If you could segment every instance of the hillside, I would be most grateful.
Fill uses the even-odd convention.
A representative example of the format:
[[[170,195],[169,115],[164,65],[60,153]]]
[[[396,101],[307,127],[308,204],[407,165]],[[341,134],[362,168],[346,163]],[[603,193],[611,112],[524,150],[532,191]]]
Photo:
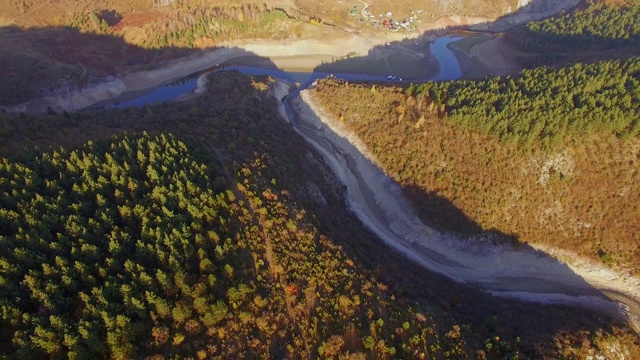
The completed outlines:
[[[630,57],[638,54],[640,50],[640,2],[636,0],[628,1],[585,1],[574,11],[569,12],[542,20],[530,22],[523,26],[507,32],[505,38],[510,45],[519,50],[528,53],[519,58],[520,63],[527,67],[532,67],[544,65],[564,65],[580,62],[590,62]]]
[[[8,357],[24,358],[77,356],[81,358],[248,357],[304,358],[324,357],[364,358],[497,358],[517,356],[539,358],[597,355],[636,354],[640,351],[630,331],[587,311],[560,306],[544,306],[497,299],[453,283],[410,264],[378,242],[346,209],[339,184],[319,159],[280,117],[271,92],[273,80],[220,72],[211,76],[208,93],[190,101],[143,108],[36,116],[0,114],[0,189],[0,255],[1,351]]]
[[[278,98],[287,86],[271,78],[209,69],[204,93],[144,108],[71,111],[114,96],[131,99],[144,90],[228,60],[258,56],[240,45],[253,44],[269,67],[285,48],[293,62],[309,52],[345,59],[368,55],[369,50],[406,35],[377,28],[369,20],[388,12],[400,19],[414,17],[417,35],[428,37],[443,26],[485,21],[516,11],[497,25],[576,3],[572,0],[548,1],[427,0],[418,9],[415,2],[288,0],[263,1],[139,0],[0,0],[0,106],[54,94],[68,94],[67,106],[39,107],[46,115],[12,107],[0,108],[0,359],[78,358],[117,359],[211,358],[362,359],[477,359],[640,358],[640,341],[633,328],[609,312],[494,297],[476,287],[428,271],[386,245],[355,216],[344,186],[318,153],[281,116]],[[426,222],[438,229],[491,243],[508,239],[520,250],[522,241],[572,257],[577,253],[637,276],[640,253],[638,196],[640,59],[636,57],[636,39],[617,30],[613,50],[588,44],[592,64],[524,71],[519,77],[423,84],[408,87],[321,81],[311,93],[336,118],[365,141],[380,164],[401,184]],[[521,28],[508,35],[529,39],[522,46],[574,44],[556,37],[557,22],[582,23],[592,9],[587,3],[576,9],[587,15],[562,14],[528,33]],[[605,17],[633,31],[635,15],[612,11]],[[523,47],[532,63],[564,65]],[[531,287],[532,300],[542,288],[535,278],[512,284],[508,276],[504,283]],[[88,90],[82,103],[69,94],[83,87]],[[597,26],[573,37],[602,36]],[[392,52],[409,43],[428,46],[409,41],[379,48]],[[586,297],[602,295],[585,282]],[[481,272],[488,263],[477,247]],[[609,1],[629,7],[635,1]],[[562,291],[560,297],[582,292]],[[562,57],[569,64],[579,57]]]
[[[350,129],[362,139],[385,171],[401,185],[428,222],[446,229],[466,233],[495,230],[524,242],[554,247],[596,259],[634,274],[640,273],[637,260],[640,256],[638,218],[638,160],[640,145],[638,137],[638,83],[634,76],[638,71],[639,58],[627,61],[575,66],[559,70],[541,69],[525,72],[515,78],[429,83],[407,89],[366,85],[348,85],[332,80],[323,81],[313,91],[314,96]],[[622,93],[614,94],[615,89],[622,89]]]
[[[638,223],[638,156],[640,128],[640,60],[638,56],[638,3],[632,2],[585,2],[573,11],[540,21],[531,22],[506,34],[506,39],[525,54],[520,60],[529,64],[552,64],[555,68],[535,68],[523,71],[518,76],[471,81],[413,84],[406,88],[343,84],[332,80],[322,82],[313,92],[320,102],[363,140],[388,174],[401,184],[424,215],[426,221],[450,230],[466,233],[497,231],[515,240],[563,250],[597,260],[635,275],[639,274],[640,243]],[[585,61],[567,66],[561,64]]]
[[[313,41],[299,46],[318,57],[317,65],[345,57],[364,56],[375,46],[402,39],[426,37],[425,45],[431,41],[430,37],[444,29],[480,23],[485,24],[506,14],[515,14],[521,22],[542,12],[555,11],[573,6],[577,0],[552,1],[548,0],[519,1],[511,0],[494,1],[478,0],[452,1],[430,0],[417,5],[410,0],[383,2],[352,0],[326,3],[318,0],[274,0],[266,1],[244,0],[209,1],[193,0],[98,0],[62,0],[56,1],[0,0],[0,105],[15,105],[30,99],[64,93],[88,86],[106,82],[132,73],[162,66],[166,62],[212,49],[233,47],[250,43],[262,45],[274,44],[269,58],[282,56],[278,50],[282,42]],[[405,26],[385,27],[383,17]],[[335,51],[320,50],[319,44],[333,44]]]
[[[137,20],[137,24],[154,20],[176,10],[189,8],[193,9],[210,7],[259,6],[280,8],[294,15],[305,17],[315,17],[321,20],[342,25],[357,25],[357,17],[348,13],[356,7],[360,10],[368,3],[372,13],[378,14],[390,11],[401,17],[409,17],[412,11],[421,11],[427,13],[429,18],[437,18],[443,16],[472,16],[490,18],[495,18],[511,11],[515,11],[521,1],[513,0],[506,0],[495,2],[483,0],[446,1],[428,0],[416,7],[414,2],[406,0],[393,1],[394,3],[369,1],[364,3],[356,0],[329,3],[318,0],[270,0],[266,1],[248,0],[225,0],[221,1],[201,0],[87,0],[72,1],[68,0],[42,2],[31,0],[1,0],[0,4],[3,11],[0,15],[3,19],[3,23],[11,22],[21,25],[58,25],[71,21],[71,25],[92,26],[90,18],[83,18],[93,12],[103,15],[109,26],[124,18],[126,24]]]
[[[429,346],[448,348],[440,340],[430,316],[407,312],[393,302],[383,283],[378,283],[314,225],[314,214],[308,213],[293,200],[336,204],[340,194],[322,179],[283,178],[280,172],[294,173],[292,164],[300,164],[313,154],[292,155],[301,144],[273,149],[276,134],[284,130],[268,91],[270,81],[223,73],[215,80],[214,93],[200,103],[154,108],[29,119],[29,128],[3,118],[3,135],[19,139],[20,128],[30,132],[37,123],[53,131],[51,122],[60,124],[66,136],[48,137],[48,131],[33,132],[34,143],[53,150],[22,153],[20,142],[3,142],[3,155],[14,154],[15,160],[2,160],[2,252],[3,350],[20,358],[78,356],[128,358],[150,356],[191,356],[204,359],[212,356],[283,357],[352,352],[401,350],[388,336],[397,326],[407,339],[418,336],[403,352],[411,352]],[[216,96],[222,88],[230,92],[226,99]]]

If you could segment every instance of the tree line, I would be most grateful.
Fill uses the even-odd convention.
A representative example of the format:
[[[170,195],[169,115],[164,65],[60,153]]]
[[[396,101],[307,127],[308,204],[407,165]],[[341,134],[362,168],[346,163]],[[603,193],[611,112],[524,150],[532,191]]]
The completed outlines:
[[[540,68],[525,70],[515,77],[499,77],[476,81],[429,82],[408,86],[407,94],[426,96],[435,103],[444,105],[446,112],[444,121],[496,136],[506,142],[528,150],[534,145],[550,149],[560,144],[567,138],[582,138],[597,134],[613,134],[621,138],[634,138],[640,133],[640,57],[635,57],[621,61],[605,61],[592,64],[577,64],[560,69]]]
[[[628,46],[634,46],[640,50],[640,5],[620,6],[613,6],[600,2],[593,2],[584,9],[569,12],[557,17],[551,17],[543,20],[530,22],[517,30],[507,33],[507,39],[516,46],[526,51],[535,52],[565,52],[569,50],[606,49]]]
[[[385,284],[352,260],[342,248],[316,228],[314,217],[294,202],[294,196],[275,179],[283,170],[279,163],[292,163],[284,157],[259,150],[267,143],[282,143],[281,139],[260,137],[265,108],[250,104],[262,101],[254,95],[267,91],[269,82],[243,82],[229,89],[226,81],[238,82],[235,74],[222,74],[218,85],[228,89],[227,98],[215,95],[215,108],[205,104],[198,111],[176,110],[176,116],[205,130],[215,123],[218,130],[208,133],[206,142],[189,146],[169,133],[121,135],[72,147],[58,147],[45,152],[34,149],[0,161],[0,347],[5,355],[18,358],[54,357],[131,359],[140,357],[199,358],[218,357],[322,357],[342,356],[389,358],[419,355],[456,358],[468,350],[461,327],[445,325],[409,301],[396,299]],[[223,167],[211,164],[211,154],[204,150],[218,145],[232,160]],[[85,124],[94,114],[52,115],[48,117]],[[244,144],[218,143],[215,136],[239,138]],[[507,340],[495,342],[501,351],[518,352]],[[114,113],[98,112],[94,115],[126,116],[135,109]],[[150,116],[162,127],[166,113]]]
[[[629,344],[625,334],[597,316],[584,315],[584,311],[499,300],[456,284],[405,261],[370,234],[345,206],[342,186],[315,154],[280,116],[272,93],[273,79],[226,72],[210,74],[207,92],[190,100],[122,110],[36,115],[0,114],[0,153],[4,169],[0,174],[2,214],[0,265],[0,352],[7,357],[186,358],[434,358],[560,357],[573,351],[606,351],[611,341]],[[367,90],[358,96],[375,101],[354,101],[346,95],[333,100],[366,106],[383,103],[389,92]],[[405,122],[412,118],[413,108],[409,102],[392,107],[394,122],[404,110]],[[422,110],[432,107],[423,98]]]

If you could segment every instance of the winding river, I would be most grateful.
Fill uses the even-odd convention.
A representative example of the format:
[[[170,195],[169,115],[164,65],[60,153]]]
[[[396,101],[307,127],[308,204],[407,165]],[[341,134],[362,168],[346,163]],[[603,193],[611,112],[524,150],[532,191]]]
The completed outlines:
[[[493,245],[481,237],[461,239],[432,229],[422,223],[403,195],[399,186],[391,179],[370,159],[365,156],[368,150],[352,139],[339,123],[333,123],[319,113],[319,107],[315,106],[307,88],[312,87],[315,80],[330,76],[326,73],[307,73],[265,69],[253,67],[232,65],[220,67],[216,70],[234,70],[255,75],[269,75],[287,83],[302,84],[282,99],[284,114],[296,131],[324,157],[327,163],[347,188],[347,202],[352,210],[366,226],[392,248],[428,269],[445,275],[456,281],[487,291],[495,295],[545,303],[568,303],[588,307],[637,322],[636,315],[640,308],[637,297],[640,292],[637,283],[626,287],[612,285],[608,281],[617,274],[586,270],[580,273],[550,256],[527,246]],[[137,99],[116,104],[115,107],[140,106],[149,103],[169,100],[196,88],[198,78],[194,76],[173,84],[159,88]],[[461,38],[445,36],[437,39],[430,49],[440,65],[440,72],[433,80],[456,79],[462,75],[457,61],[447,45]],[[333,74],[338,78],[348,80],[393,81],[398,80],[385,76],[346,74]],[[612,302],[604,293],[617,300]],[[426,79],[413,79],[413,81],[430,80]]]
[[[240,65],[222,65],[214,67],[213,71],[238,71],[242,73],[253,75],[267,75],[288,83],[302,84],[298,89],[303,89],[316,80],[330,76],[349,81],[365,81],[396,82],[398,78],[382,75],[315,72],[297,72]],[[149,104],[168,101],[194,91],[197,87],[198,78],[203,75],[202,72],[184,78],[178,81],[155,89],[141,96],[131,100],[120,102],[112,102],[111,106],[118,108],[131,107],[139,107]],[[449,44],[463,38],[456,36],[444,36],[436,39],[431,45],[430,50],[436,59],[439,65],[438,75],[432,78],[426,77],[418,77],[407,79],[416,82],[431,80],[452,80],[461,77],[461,70],[457,60],[453,54],[448,48]]]

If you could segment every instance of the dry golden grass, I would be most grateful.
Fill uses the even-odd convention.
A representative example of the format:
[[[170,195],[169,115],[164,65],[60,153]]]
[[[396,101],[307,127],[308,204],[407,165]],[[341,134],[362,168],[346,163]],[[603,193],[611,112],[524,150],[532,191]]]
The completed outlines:
[[[400,88],[378,87],[374,94],[369,86],[347,85],[332,81],[326,81],[313,91],[314,96],[335,116],[343,118],[345,124],[365,142],[389,175],[400,184],[427,221],[453,231],[478,231],[476,224],[485,230],[496,230],[516,237],[521,241],[553,246],[601,261],[611,266],[619,266],[635,274],[639,274],[640,240],[640,140],[636,138],[623,141],[612,136],[594,136],[588,140],[572,141],[550,153],[534,149],[528,152],[502,143],[496,138],[442,123],[437,109],[424,98],[407,97]]]

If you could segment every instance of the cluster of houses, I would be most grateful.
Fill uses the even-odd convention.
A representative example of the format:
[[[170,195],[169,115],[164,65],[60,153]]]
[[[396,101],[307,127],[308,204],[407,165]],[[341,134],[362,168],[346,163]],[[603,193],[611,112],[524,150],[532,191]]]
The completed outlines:
[[[386,29],[392,31],[398,31],[403,29],[408,31],[412,31],[416,29],[415,23],[421,21],[418,20],[415,12],[411,11],[412,15],[408,18],[401,21],[393,18],[393,14],[390,10],[384,14],[380,14],[376,17],[375,15],[367,13],[366,10],[361,13],[365,16],[368,16],[368,18],[361,18],[360,21],[362,24],[368,20],[371,26]],[[357,16],[357,7],[350,12],[353,16]],[[422,10],[420,10],[416,13],[422,13]]]

